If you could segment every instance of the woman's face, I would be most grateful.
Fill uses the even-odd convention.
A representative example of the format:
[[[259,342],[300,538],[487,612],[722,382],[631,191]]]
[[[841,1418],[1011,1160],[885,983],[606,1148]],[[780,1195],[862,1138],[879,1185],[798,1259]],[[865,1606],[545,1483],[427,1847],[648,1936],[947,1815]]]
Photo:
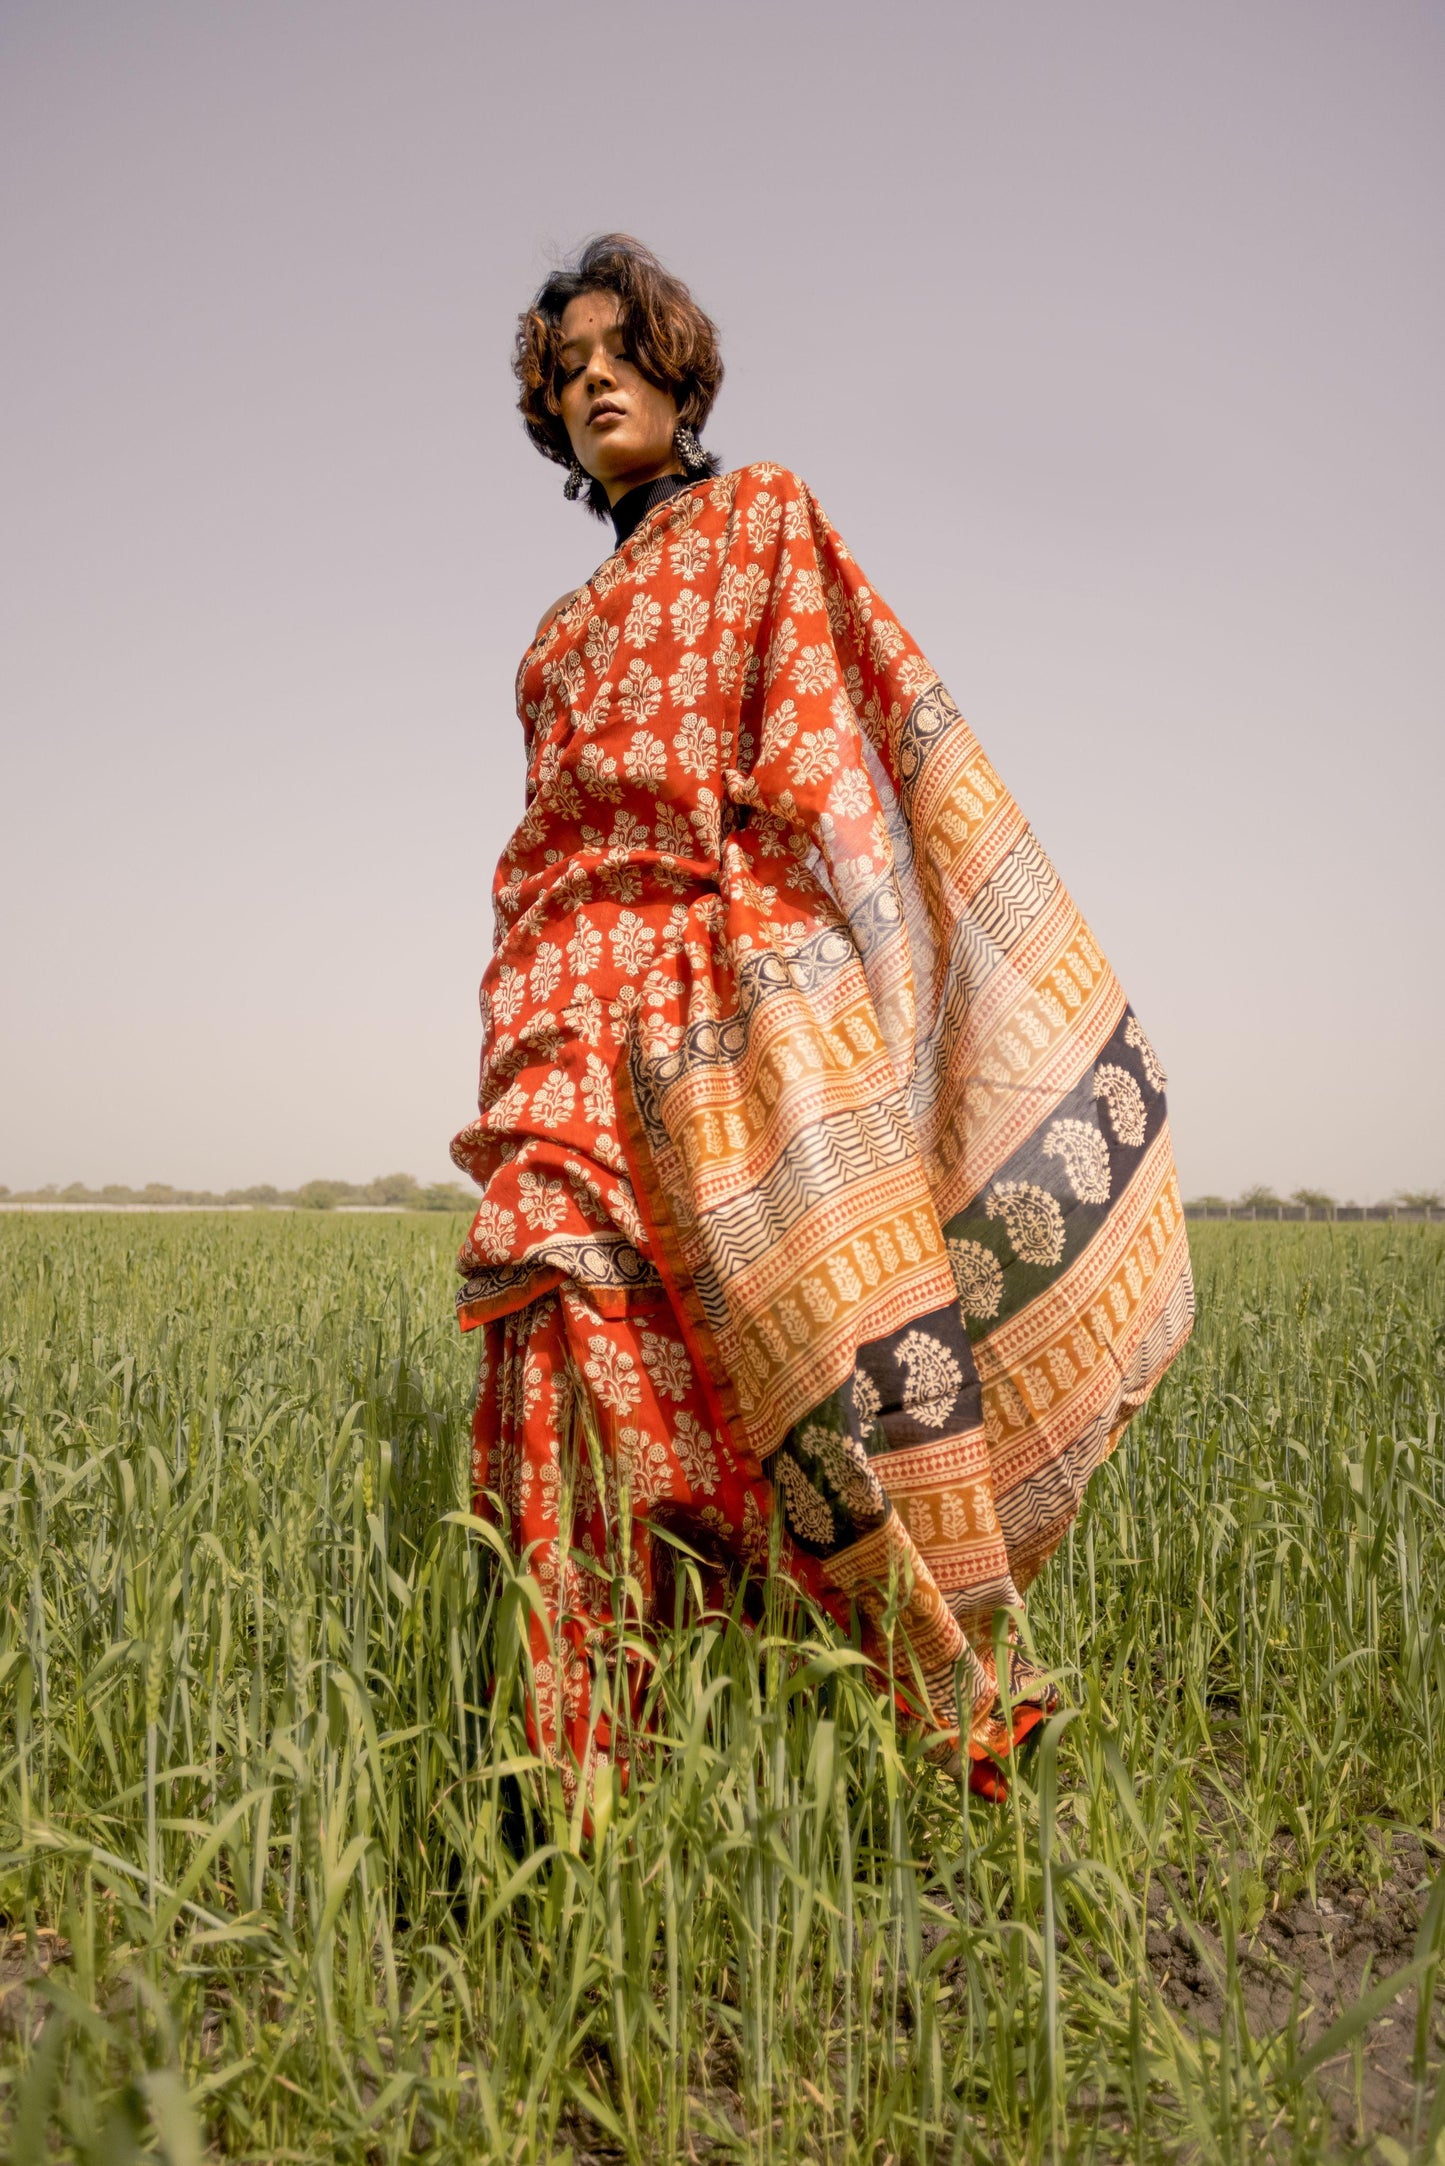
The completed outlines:
[[[671,395],[649,382],[625,354],[616,296],[602,292],[581,295],[567,305],[559,325],[560,407],[573,451],[586,472],[603,485],[612,504],[629,490],[664,473],[682,471],[672,444],[679,413]]]

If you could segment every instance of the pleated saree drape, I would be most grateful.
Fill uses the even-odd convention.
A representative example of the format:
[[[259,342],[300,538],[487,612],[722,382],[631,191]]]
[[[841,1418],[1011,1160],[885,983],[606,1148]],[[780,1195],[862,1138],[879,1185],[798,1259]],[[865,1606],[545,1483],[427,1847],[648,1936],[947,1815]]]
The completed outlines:
[[[1158,1060],[1089,930],[950,697],[795,475],[764,463],[688,488],[650,513],[526,653],[517,686],[529,757],[526,811],[495,878],[496,949],[484,981],[480,1113],[452,1148],[485,1192],[461,1257],[460,1321],[485,1332],[474,1463],[480,1508],[501,1515],[542,1590],[533,1648],[536,1741],[568,1771],[615,1747],[589,1679],[613,1624],[600,1557],[622,1510],[644,1610],[655,1584],[649,1527],[665,1522],[705,1554],[762,1570],[772,1560],[838,1616],[888,1617],[908,1652],[918,1719],[950,1737],[960,1694],[976,1742],[996,1719],[991,1620],[1023,1594],[1075,1514],[1084,1485],[1188,1335],[1192,1285]],[[591,1451],[575,1462],[576,1394],[585,1394]]]

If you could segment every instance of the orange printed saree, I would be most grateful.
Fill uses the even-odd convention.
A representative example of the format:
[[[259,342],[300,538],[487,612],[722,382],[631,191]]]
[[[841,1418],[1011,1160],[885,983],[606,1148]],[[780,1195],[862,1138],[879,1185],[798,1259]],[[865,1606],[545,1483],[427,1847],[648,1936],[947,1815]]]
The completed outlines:
[[[619,1748],[596,1679],[617,1638],[604,1562],[624,1525],[633,1593],[645,1612],[659,1584],[650,1527],[665,1524],[720,1563],[772,1561],[842,1619],[851,1606],[903,1639],[919,1721],[955,1738],[960,1700],[974,1751],[997,1736],[992,1617],[1014,1607],[1074,1516],[1084,1485],[1182,1344],[1193,1314],[1189,1262],[1157,1058],[1079,913],[946,691],[795,475],[762,463],[686,488],[653,510],[527,651],[517,685],[529,756],[526,811],[496,874],[496,948],[484,980],[480,1111],[452,1151],[485,1192],[461,1255],[460,1322],[483,1330],[473,1458],[479,1510],[502,1517],[542,1591],[532,1645],[535,1741],[568,1772]]]

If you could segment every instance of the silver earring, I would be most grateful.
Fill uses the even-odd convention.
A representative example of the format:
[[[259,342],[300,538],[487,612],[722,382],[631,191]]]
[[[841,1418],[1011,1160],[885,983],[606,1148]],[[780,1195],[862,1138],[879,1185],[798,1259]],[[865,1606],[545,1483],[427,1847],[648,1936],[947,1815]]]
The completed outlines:
[[[674,432],[673,445],[674,451],[685,470],[691,473],[706,472],[709,463],[708,456],[692,428],[685,423],[679,422]]]
[[[567,480],[564,484],[564,496],[569,501],[577,501],[584,493],[590,485],[590,477],[574,455],[569,459]]]

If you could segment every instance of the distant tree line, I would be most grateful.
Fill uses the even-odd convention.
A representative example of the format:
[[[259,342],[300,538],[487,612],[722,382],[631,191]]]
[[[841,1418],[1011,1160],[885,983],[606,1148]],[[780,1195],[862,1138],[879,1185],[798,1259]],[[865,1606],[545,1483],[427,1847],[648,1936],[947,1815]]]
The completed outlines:
[[[1341,1200],[1320,1188],[1300,1188],[1285,1198],[1266,1185],[1254,1185],[1233,1199],[1215,1193],[1186,1198],[1185,1212],[1200,1215],[1228,1214],[1270,1216],[1281,1215],[1331,1219],[1340,1214],[1386,1216],[1399,1212],[1428,1216],[1445,1212],[1445,1193],[1438,1189],[1399,1190],[1383,1202],[1361,1205],[1353,1199]]]
[[[139,1189],[116,1183],[93,1189],[82,1182],[15,1192],[0,1183],[0,1201],[104,1206],[239,1207],[330,1210],[349,1206],[447,1212],[470,1211],[474,1206],[474,1193],[455,1181],[424,1186],[408,1173],[394,1173],[363,1184],[317,1178],[290,1190],[266,1184],[222,1192],[179,1188],[163,1183],[151,1183]]]
[[[0,1202],[109,1206],[240,1207],[322,1210],[356,1207],[455,1212],[474,1209],[475,1193],[456,1181],[424,1186],[408,1173],[393,1173],[362,1184],[317,1178],[289,1191],[267,1184],[219,1192],[152,1183],[138,1189],[116,1183],[93,1189],[81,1183],[15,1191],[0,1183]],[[1385,1202],[1361,1205],[1350,1199],[1342,1201],[1319,1188],[1302,1188],[1283,1198],[1267,1185],[1255,1185],[1234,1198],[1209,1193],[1186,1199],[1185,1211],[1193,1215],[1249,1214],[1333,1219],[1337,1214],[1387,1216],[1397,1212],[1445,1216],[1445,1193],[1438,1189],[1399,1190]]]

